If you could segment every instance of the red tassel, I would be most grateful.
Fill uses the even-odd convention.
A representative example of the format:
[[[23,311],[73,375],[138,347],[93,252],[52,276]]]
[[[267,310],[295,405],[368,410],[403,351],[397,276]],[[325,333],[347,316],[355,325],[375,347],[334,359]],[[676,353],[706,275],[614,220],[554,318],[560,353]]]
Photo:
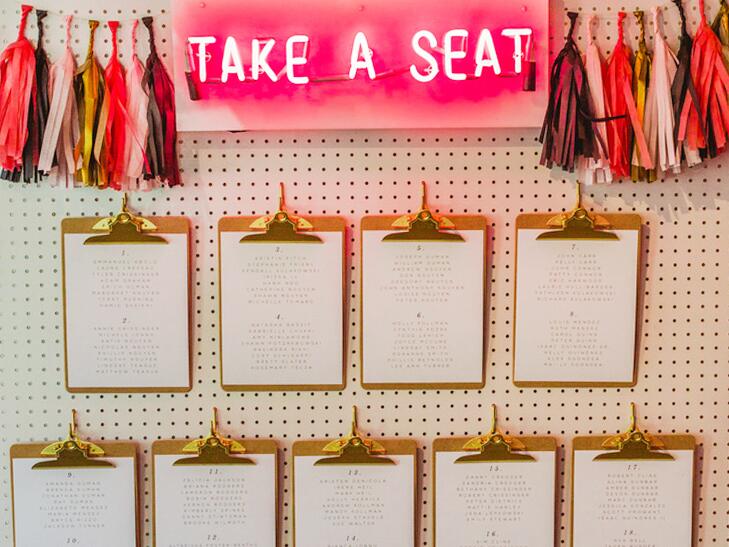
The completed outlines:
[[[35,78],[35,56],[33,46],[24,35],[28,16],[33,7],[24,4],[21,9],[21,18],[17,40],[9,45],[0,55],[0,163],[5,170],[18,173],[23,161],[23,150],[28,134],[28,118],[31,102],[36,100],[33,93]]]
[[[127,97],[124,70],[118,59],[118,50],[117,33],[119,26],[119,21],[109,21],[108,25],[112,35],[112,52],[104,73],[106,84],[106,89],[109,99],[109,110],[105,133],[107,152],[105,157],[109,187],[120,191],[125,174],[124,156],[125,152],[126,126],[126,105]]]
[[[636,109],[632,91],[633,73],[631,59],[632,53],[629,47],[624,43],[623,21],[627,15],[623,12],[618,13],[618,38],[614,49],[607,66],[607,83],[606,94],[608,113],[610,117],[628,115],[610,122],[608,127],[609,155],[612,173],[617,177],[629,177],[631,173],[632,138],[634,136],[642,166],[647,169],[652,169],[653,165],[639,118]]]
[[[149,166],[145,168],[145,178],[158,178],[170,187],[180,185],[180,179],[176,149],[177,141],[174,88],[167,71],[157,53],[155,42],[152,17],[144,17],[142,20],[149,32],[150,46],[150,54],[147,60],[146,67],[145,81],[149,92],[149,132],[147,152]]]
[[[688,99],[684,101],[679,128],[679,140],[685,139],[690,150],[698,150],[703,157],[713,158],[725,149],[729,135],[729,103],[727,99],[729,92],[729,74],[722,58],[722,44],[707,22],[703,0],[699,0],[701,20],[695,36],[691,57],[691,75],[696,87],[699,102],[698,109],[693,101]]]

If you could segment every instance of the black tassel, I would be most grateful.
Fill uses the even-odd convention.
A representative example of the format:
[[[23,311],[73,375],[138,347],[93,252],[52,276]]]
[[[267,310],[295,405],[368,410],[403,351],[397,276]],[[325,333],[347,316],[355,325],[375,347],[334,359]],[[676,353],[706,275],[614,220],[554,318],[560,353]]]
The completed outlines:
[[[43,21],[49,13],[45,10],[36,10],[38,36],[35,54],[35,72],[34,97],[30,104],[28,123],[28,135],[23,152],[23,179],[24,183],[37,182],[42,178],[42,174],[37,169],[40,150],[48,117],[49,107],[49,60],[43,45],[44,35],[44,25]]]
[[[50,107],[50,65],[48,57],[43,44],[44,31],[43,20],[47,15],[47,11],[43,10],[36,10],[38,22],[38,30],[39,34],[36,52],[36,74],[37,96],[38,124],[37,146],[35,150],[35,156],[34,160],[37,167],[38,157],[45,133]]]
[[[593,120],[589,109],[589,91],[587,77],[581,56],[573,37],[574,30],[578,14],[574,12],[569,12],[570,26],[565,45],[556,58],[551,70],[549,102],[540,137],[543,147],[540,163],[550,168],[556,165],[569,172],[574,172],[579,156],[594,157],[595,147],[592,125]]]
[[[145,179],[157,179],[171,187],[180,185],[180,178],[176,146],[177,138],[174,93],[174,87],[167,71],[157,53],[154,34],[153,21],[152,17],[143,17],[142,22],[148,28],[150,44],[150,54],[146,63],[144,81],[144,86],[149,95],[148,120],[149,127],[146,153],[147,161],[144,172]]]

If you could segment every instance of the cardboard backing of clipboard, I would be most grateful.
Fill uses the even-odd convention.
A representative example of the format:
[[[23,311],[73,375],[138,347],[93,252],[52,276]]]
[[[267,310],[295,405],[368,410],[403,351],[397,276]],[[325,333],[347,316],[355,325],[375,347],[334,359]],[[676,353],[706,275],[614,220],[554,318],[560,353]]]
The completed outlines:
[[[282,494],[280,490],[282,486],[279,476],[281,472],[280,465],[281,464],[277,442],[273,440],[261,439],[246,439],[241,441],[245,447],[245,453],[241,456],[258,455],[267,455],[271,454],[275,456],[275,506],[276,544],[281,545],[280,531],[281,526],[280,521],[282,515],[281,508],[281,502]],[[155,457],[159,455],[178,455],[182,457],[190,454],[183,451],[184,447],[189,444],[190,440],[158,440],[152,444],[152,503],[153,507],[152,514],[152,544],[156,547],[157,527],[156,516],[157,512],[156,503],[156,478],[155,469],[156,461]]]
[[[360,302],[359,306],[360,322],[360,381],[363,388],[380,390],[391,389],[480,389],[486,385],[486,365],[487,337],[484,331],[482,350],[482,371],[481,382],[436,382],[432,383],[412,382],[383,383],[377,382],[364,382],[364,371],[366,364],[366,357],[364,351],[364,344],[363,301],[366,296],[362,291],[363,283],[365,257],[363,251],[363,237],[360,237]],[[453,231],[464,230],[480,230],[484,232],[483,267],[483,310],[482,324],[486,329],[487,289],[487,279],[488,221],[486,217],[479,215],[450,215],[446,217],[455,225]],[[380,216],[366,216],[361,219],[360,231],[381,231],[396,232],[392,224],[402,216],[400,215],[384,215]]]
[[[96,445],[103,449],[105,455],[100,459],[119,458],[132,458],[134,462],[134,485],[135,507],[135,520],[136,526],[135,535],[137,547],[141,545],[140,536],[141,532],[140,521],[139,476],[137,450],[137,444],[133,442],[125,442],[114,441],[110,442],[97,442]],[[41,454],[42,450],[47,447],[49,443],[25,443],[12,445],[9,452],[10,464],[10,476],[11,498],[13,525],[13,545],[16,545],[15,516],[15,507],[14,494],[16,486],[14,479],[13,466],[13,461],[17,459],[38,459],[49,460],[50,458]]]
[[[636,295],[636,324],[635,345],[633,363],[633,378],[627,382],[584,382],[578,381],[572,382],[516,381],[516,331],[517,311],[516,300],[518,296],[517,283],[518,253],[518,230],[523,229],[542,229],[546,231],[555,228],[547,223],[553,218],[556,213],[531,213],[518,215],[516,221],[516,229],[517,235],[514,239],[514,299],[512,329],[512,381],[517,387],[538,388],[567,387],[634,387],[637,382],[637,365],[640,334],[641,272],[642,265],[641,256],[642,243],[641,239],[642,221],[640,215],[631,213],[627,214],[619,214],[599,213],[609,224],[609,230],[634,230],[639,232],[636,252],[637,256]]]
[[[188,304],[188,386],[182,387],[86,387],[78,388],[69,386],[69,370],[67,333],[68,327],[66,284],[65,239],[65,234],[80,234],[99,235],[92,227],[104,217],[65,218],[61,221],[62,274],[64,329],[64,379],[66,390],[71,393],[180,393],[189,392],[192,388],[192,290],[190,260],[191,253],[190,230],[190,221],[185,217],[145,217],[156,226],[155,235],[174,234],[185,234],[187,239],[187,266]]]
[[[692,481],[692,510],[691,514],[692,522],[692,538],[696,536],[696,520],[694,516],[697,510],[698,502],[696,476],[696,454],[697,440],[693,435],[675,434],[677,435],[655,435],[654,437],[662,446],[661,451],[684,450],[691,450],[694,454],[694,461]],[[574,544],[574,511],[575,451],[606,451],[603,444],[613,436],[607,435],[599,436],[575,436],[572,441],[570,481],[570,519],[569,523],[571,547],[581,547]]]
[[[414,505],[413,509],[414,523],[414,532],[415,544],[418,540],[419,522],[420,490],[418,480],[418,473],[419,467],[417,442],[409,439],[377,439],[378,443],[382,445],[385,450],[385,456],[399,455],[406,456],[412,456],[414,473],[413,482],[413,493]],[[323,450],[332,440],[312,440],[310,441],[295,441],[292,448],[292,460],[293,464],[291,474],[291,498],[293,502],[293,508],[291,512],[292,530],[293,534],[292,545],[296,547],[296,513],[295,506],[296,502],[295,479],[296,468],[295,461],[298,456],[319,456],[326,457],[327,455]]]

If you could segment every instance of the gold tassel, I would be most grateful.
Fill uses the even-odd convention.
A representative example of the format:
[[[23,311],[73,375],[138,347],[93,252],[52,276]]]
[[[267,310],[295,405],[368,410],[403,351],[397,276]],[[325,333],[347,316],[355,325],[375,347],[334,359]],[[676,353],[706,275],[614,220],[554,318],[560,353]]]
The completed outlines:
[[[102,70],[94,54],[94,37],[99,21],[89,21],[90,32],[89,45],[86,59],[76,74],[74,84],[79,115],[80,135],[75,151],[75,159],[82,158],[81,166],[76,174],[76,179],[85,186],[96,186],[100,188],[105,188],[108,182],[104,159],[105,152],[104,138],[109,109],[108,97],[105,91],[105,82]]]
[[[722,58],[727,69],[729,69],[729,5],[726,0],[721,0],[720,4],[720,8],[712,24],[712,29],[719,38],[722,45]]]
[[[644,123],[649,81],[649,76],[651,72],[651,64],[652,60],[647,47],[644,20],[644,11],[637,10],[633,12],[640,29],[639,45],[635,56],[633,70],[633,79],[632,86],[639,122],[644,127]],[[648,170],[641,166],[638,148],[634,142],[633,151],[633,158],[631,168],[631,178],[633,182],[645,181],[652,182],[656,180],[656,169]]]

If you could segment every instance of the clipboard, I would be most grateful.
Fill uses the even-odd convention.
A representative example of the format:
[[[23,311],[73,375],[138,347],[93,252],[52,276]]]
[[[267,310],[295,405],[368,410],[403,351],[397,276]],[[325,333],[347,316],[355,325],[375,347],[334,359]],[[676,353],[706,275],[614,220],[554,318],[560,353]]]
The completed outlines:
[[[487,243],[488,222],[486,217],[479,215],[453,215],[443,216],[435,214],[428,206],[425,182],[421,182],[421,208],[413,214],[366,216],[361,219],[360,228],[360,254],[361,258],[360,273],[360,381],[363,388],[379,390],[400,389],[480,389],[484,387],[486,382],[486,356],[485,311],[487,303],[486,285]],[[446,381],[424,382],[372,382],[365,381],[366,356],[365,351],[365,318],[364,314],[365,292],[365,260],[364,243],[365,231],[389,231],[382,239],[382,244],[395,245],[401,242],[409,243],[418,242],[425,244],[436,242],[456,245],[464,243],[464,237],[458,232],[478,230],[483,232],[483,251],[482,260],[483,276],[481,288],[482,296],[481,332],[482,340],[480,346],[481,356],[481,377],[479,381],[455,382]]]
[[[631,213],[608,214],[595,214],[588,211],[582,204],[581,184],[577,181],[577,200],[573,209],[564,213],[530,213],[518,215],[516,221],[516,234],[514,246],[514,307],[512,337],[512,379],[515,386],[524,388],[581,387],[631,387],[637,384],[637,367],[639,340],[638,334],[639,326],[639,314],[642,243],[641,239],[642,221],[640,215]],[[544,230],[537,237],[537,241],[594,241],[597,246],[603,241],[615,241],[619,239],[616,231],[633,231],[637,232],[635,291],[636,295],[635,310],[634,340],[632,370],[632,379],[625,381],[542,381],[521,380],[517,379],[517,322],[519,295],[518,288],[519,268],[519,251],[518,247],[520,230]]]
[[[346,386],[345,374],[346,370],[346,310],[345,306],[346,294],[346,222],[344,218],[335,216],[311,216],[304,218],[296,216],[286,210],[284,201],[283,184],[279,184],[279,207],[275,213],[261,217],[250,216],[230,217],[222,217],[218,223],[218,295],[220,303],[219,340],[220,362],[220,380],[222,388],[226,391],[340,391]],[[341,233],[342,247],[341,251],[342,263],[341,281],[342,347],[341,380],[337,383],[315,384],[292,383],[288,384],[237,384],[225,383],[223,371],[225,364],[225,354],[223,350],[223,323],[225,319],[223,300],[223,268],[222,235],[229,232],[245,233],[238,242],[242,245],[270,244],[291,245],[319,245],[323,241],[314,232]]]
[[[358,428],[357,419],[357,408],[353,405],[352,412],[352,418],[349,433],[340,439],[334,440],[321,440],[299,441],[294,442],[292,449],[293,466],[291,487],[293,508],[291,516],[293,529],[293,546],[296,547],[296,458],[303,456],[321,456],[314,464],[323,468],[332,466],[355,467],[390,467],[398,465],[388,456],[411,456],[413,460],[413,484],[415,491],[413,496],[414,506],[412,507],[414,520],[413,537],[417,540],[418,533],[417,509],[419,501],[418,490],[418,457],[417,441],[409,439],[394,439],[374,440],[362,434]]]
[[[636,420],[635,404],[631,402],[630,407],[631,415],[629,428],[621,434],[610,436],[605,435],[595,436],[578,436],[573,439],[572,452],[571,488],[570,541],[571,547],[581,547],[575,544],[575,470],[576,453],[580,451],[598,451],[602,452],[593,458],[592,462],[613,462],[617,461],[630,462],[663,462],[672,463],[675,459],[669,451],[692,451],[691,504],[691,537],[695,524],[693,517],[696,512],[695,487],[696,489],[695,462],[696,438],[692,435],[682,434],[660,435],[649,435],[637,427]]]
[[[62,274],[64,323],[64,379],[66,390],[71,393],[178,393],[189,392],[192,388],[191,356],[192,352],[192,327],[190,317],[191,292],[189,219],[182,217],[141,217],[130,212],[127,206],[127,197],[126,192],[122,198],[121,210],[115,215],[103,218],[97,217],[65,218],[61,223]],[[168,243],[165,238],[165,234],[184,234],[186,238],[187,259],[186,263],[187,273],[186,277],[187,289],[187,347],[188,377],[186,386],[174,387],[165,386],[125,387],[75,387],[70,385],[69,376],[69,312],[67,288],[66,234],[90,234],[84,242],[84,246],[105,246],[152,245],[162,247]]]
[[[139,504],[137,447],[136,443],[114,441],[110,442],[96,443],[83,440],[76,433],[76,411],[72,410],[69,432],[65,439],[51,444],[39,443],[13,444],[10,448],[10,479],[13,526],[13,545],[17,545],[17,525],[15,467],[15,461],[25,459],[37,459],[41,460],[32,466],[31,473],[41,473],[61,470],[70,474],[77,471],[81,473],[85,470],[114,469],[115,465],[110,459],[132,458],[134,496],[135,546],[140,547],[139,530]]]
[[[554,454],[554,486],[556,494],[557,478],[557,443],[554,437],[542,436],[508,437],[497,426],[496,407],[492,404],[491,425],[489,433],[471,438],[465,437],[437,438],[433,441],[432,458],[433,519],[431,524],[433,546],[437,545],[437,473],[438,461],[437,454],[446,452],[457,453],[467,451],[473,453],[456,458],[455,465],[514,463],[530,464],[536,459],[528,453],[539,452],[550,452]],[[556,497],[553,501],[553,522],[556,509]]]
[[[280,527],[280,502],[278,469],[279,465],[278,446],[275,440],[261,439],[247,439],[243,442],[223,437],[218,430],[217,409],[213,408],[209,435],[192,441],[186,440],[157,440],[152,445],[152,500],[153,505],[152,536],[153,546],[157,546],[157,517],[158,513],[156,489],[157,473],[157,456],[180,456],[171,465],[183,467],[207,467],[205,468],[240,466],[247,467],[257,465],[249,456],[262,455],[274,455],[274,475],[275,533],[277,546]]]

